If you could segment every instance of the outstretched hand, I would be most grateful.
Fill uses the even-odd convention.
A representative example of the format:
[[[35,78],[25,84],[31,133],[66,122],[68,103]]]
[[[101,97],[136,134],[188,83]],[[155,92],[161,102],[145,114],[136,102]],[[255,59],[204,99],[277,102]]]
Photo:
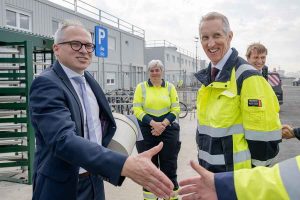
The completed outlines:
[[[160,144],[156,146],[149,150],[135,156],[129,156],[126,161],[123,167],[121,175],[131,178],[135,182],[154,194],[158,197],[167,199],[172,195],[174,186],[167,176],[162,172],[153,164],[151,160],[153,156],[157,154],[163,147],[163,143],[161,141]]]
[[[186,195],[182,197],[182,200],[206,200],[204,199],[211,200],[217,200],[217,196],[215,187],[214,182],[214,175],[213,173],[208,171],[204,168],[202,167],[194,161],[189,162],[191,163],[192,168],[200,175],[195,177],[186,179],[179,182],[179,184],[182,188],[179,191],[179,195]]]

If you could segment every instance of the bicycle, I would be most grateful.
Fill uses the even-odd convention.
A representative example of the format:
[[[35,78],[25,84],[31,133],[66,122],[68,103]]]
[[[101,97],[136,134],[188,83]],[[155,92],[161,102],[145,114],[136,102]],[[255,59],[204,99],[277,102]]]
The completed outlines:
[[[134,92],[132,90],[118,89],[114,89],[116,90],[109,91],[105,93],[106,97],[108,101],[112,112],[116,112],[118,113],[125,114],[129,115],[133,113],[132,107],[133,97]]]
[[[185,118],[187,115],[188,114],[188,110],[187,105],[182,102],[179,102],[180,108],[179,118]]]

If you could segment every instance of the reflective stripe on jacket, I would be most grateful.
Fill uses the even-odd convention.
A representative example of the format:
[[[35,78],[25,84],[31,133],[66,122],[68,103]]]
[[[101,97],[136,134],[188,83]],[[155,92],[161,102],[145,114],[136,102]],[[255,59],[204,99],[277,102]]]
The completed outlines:
[[[261,167],[257,167],[251,170],[241,170],[234,172],[234,183],[236,195],[238,199],[250,200],[251,199],[263,199],[292,200],[296,200],[300,199],[300,192],[299,188],[300,184],[300,156],[290,159],[275,165],[271,168]]]
[[[234,48],[233,52],[215,81],[211,83],[210,76],[210,70],[211,66],[195,75],[198,80],[203,83],[198,92],[197,101],[197,115],[198,119],[197,138],[199,158],[200,164],[206,168],[214,172],[230,171],[245,168],[251,168],[251,165],[268,165],[273,158],[277,155],[279,149],[278,144],[281,140],[281,124],[279,118],[279,106],[277,98],[269,84],[256,70],[240,57]]]

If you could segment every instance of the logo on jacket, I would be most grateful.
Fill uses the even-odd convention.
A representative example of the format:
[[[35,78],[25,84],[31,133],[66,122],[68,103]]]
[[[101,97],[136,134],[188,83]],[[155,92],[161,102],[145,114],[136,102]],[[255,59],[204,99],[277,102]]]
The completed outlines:
[[[249,106],[254,107],[262,107],[262,103],[261,100],[257,99],[248,99],[248,106],[251,107]]]

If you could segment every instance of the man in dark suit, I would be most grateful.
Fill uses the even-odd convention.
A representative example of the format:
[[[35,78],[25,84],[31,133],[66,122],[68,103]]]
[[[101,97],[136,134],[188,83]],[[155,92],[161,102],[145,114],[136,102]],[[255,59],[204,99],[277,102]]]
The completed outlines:
[[[151,163],[151,157],[161,150],[162,144],[157,146],[142,154],[128,157],[106,148],[116,131],[116,125],[104,93],[98,84],[86,70],[91,63],[94,47],[90,33],[79,23],[70,21],[61,24],[56,33],[53,48],[57,61],[42,73],[33,81],[30,92],[30,114],[36,137],[36,150],[34,164],[33,187],[33,199],[89,200],[105,200],[103,180],[115,185],[121,185],[126,176],[151,191],[160,197],[167,198],[172,194],[173,183]],[[80,84],[78,79],[83,80]]]

